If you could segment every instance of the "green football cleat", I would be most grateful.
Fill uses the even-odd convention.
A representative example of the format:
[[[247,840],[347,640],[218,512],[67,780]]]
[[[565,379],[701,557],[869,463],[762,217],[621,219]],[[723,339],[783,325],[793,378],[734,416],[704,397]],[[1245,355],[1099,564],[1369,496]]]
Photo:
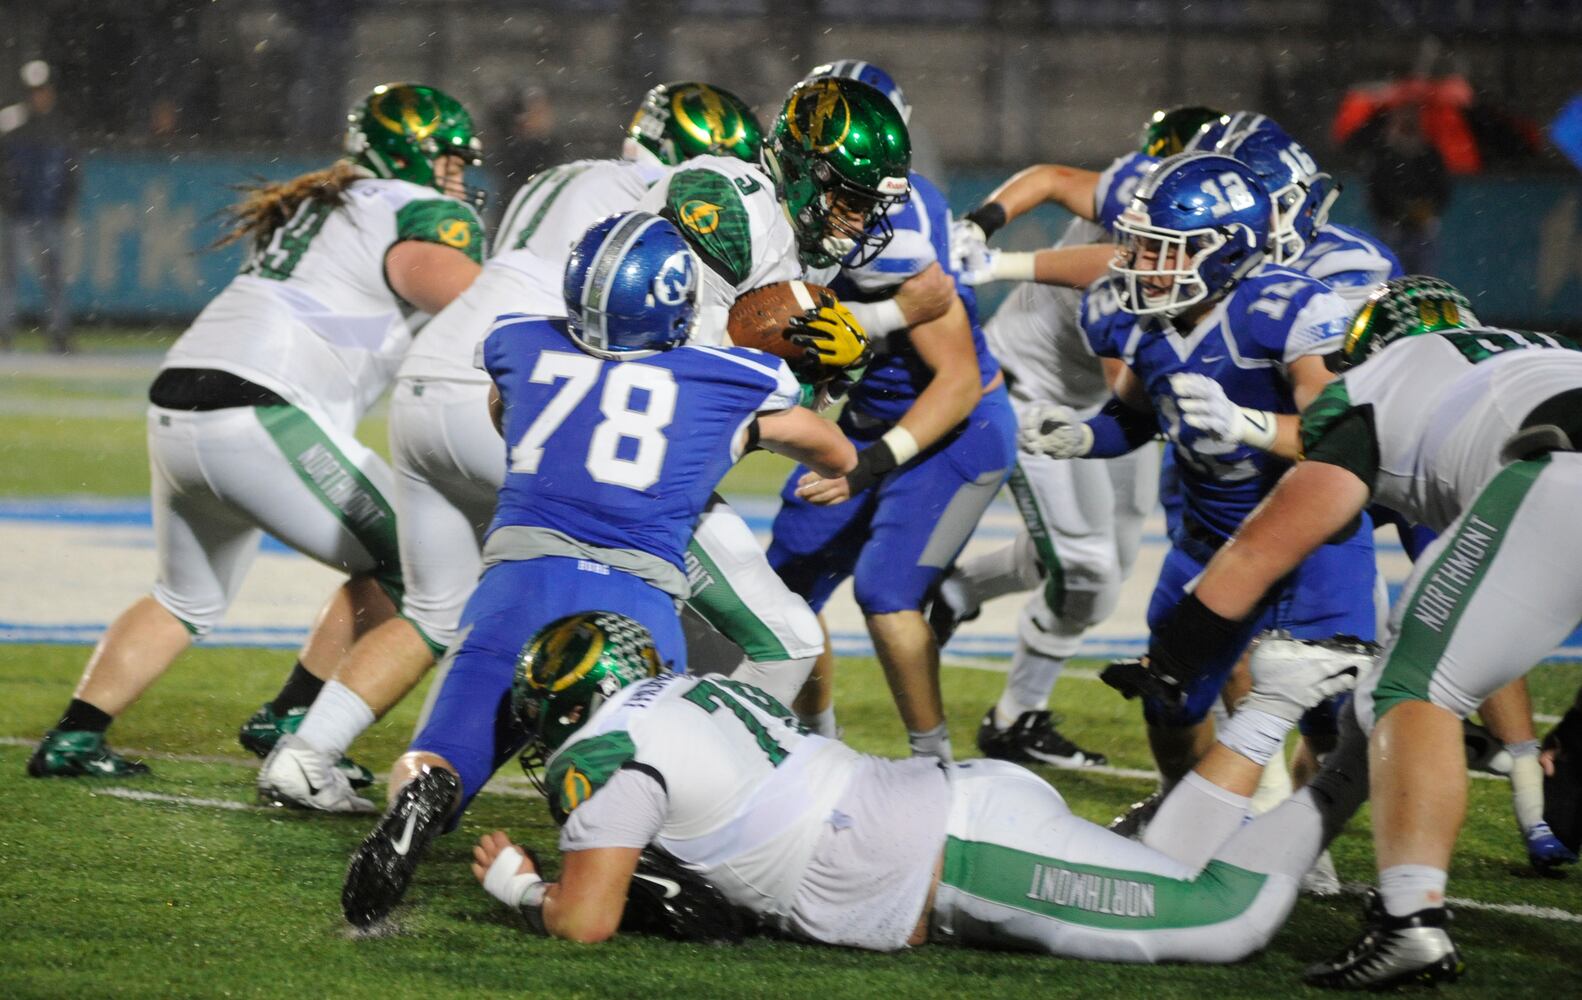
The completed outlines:
[[[103,733],[88,731],[66,731],[53,729],[48,731],[27,763],[27,774],[33,777],[96,777],[121,778],[150,774],[150,768],[141,762],[121,756],[108,748]]]
[[[293,708],[282,714],[277,714],[270,703],[265,703],[243,724],[238,733],[240,745],[262,759],[268,756],[282,736],[296,733],[308,711],[306,707]],[[343,755],[334,767],[344,774],[353,788],[364,788],[373,784],[374,776],[369,770]]]

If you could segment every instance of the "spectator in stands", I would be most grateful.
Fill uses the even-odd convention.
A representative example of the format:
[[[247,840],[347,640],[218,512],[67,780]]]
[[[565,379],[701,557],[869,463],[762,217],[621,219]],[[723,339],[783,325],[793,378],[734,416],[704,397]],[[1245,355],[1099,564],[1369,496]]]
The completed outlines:
[[[1377,235],[1397,254],[1405,271],[1411,274],[1437,274],[1437,248],[1441,219],[1451,195],[1451,180],[1445,162],[1421,128],[1418,106],[1407,104],[1391,109],[1381,139],[1368,153],[1368,197]]]
[[[10,347],[17,317],[17,297],[20,271],[26,261],[34,269],[43,291],[50,349],[61,354],[69,350],[70,318],[63,263],[66,222],[76,199],[78,170],[64,118],[57,110],[57,94],[48,64],[35,59],[21,69],[27,95],[25,102],[0,110],[0,347]]]

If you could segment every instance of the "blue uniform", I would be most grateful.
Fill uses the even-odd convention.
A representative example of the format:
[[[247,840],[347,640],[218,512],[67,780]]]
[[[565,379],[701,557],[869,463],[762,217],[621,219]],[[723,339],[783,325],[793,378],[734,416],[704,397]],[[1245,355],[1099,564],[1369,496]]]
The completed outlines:
[[[1184,337],[1162,319],[1141,316],[1109,329],[1104,353],[1125,359],[1146,389],[1162,432],[1169,438],[1181,484],[1182,509],[1171,533],[1172,543],[1147,613],[1150,630],[1162,625],[1211,557],[1289,468],[1289,462],[1247,446],[1214,441],[1183,423],[1169,382],[1171,374],[1190,372],[1208,375],[1239,405],[1281,413],[1297,412],[1283,368],[1301,356],[1326,354],[1338,347],[1349,323],[1350,308],[1318,281],[1285,268],[1266,264],[1250,273]],[[1340,632],[1371,639],[1376,629],[1371,597],[1375,568],[1370,525],[1364,517],[1362,526],[1345,540],[1320,548],[1272,593],[1260,613],[1243,629],[1246,640],[1267,628],[1285,628],[1300,638],[1326,638]],[[1244,643],[1193,682],[1181,712],[1168,714],[1157,705],[1146,705],[1147,718],[1153,724],[1184,725],[1200,721],[1212,706]]]
[[[590,610],[610,610],[633,618],[650,629],[661,658],[677,670],[685,670],[685,648],[675,603],[688,595],[684,556],[693,527],[720,478],[736,460],[740,431],[758,413],[796,406],[801,390],[782,360],[744,348],[683,347],[610,361],[579,349],[566,333],[564,320],[504,316],[482,345],[482,358],[504,401],[503,431],[508,450],[508,471],[485,545],[485,571],[461,618],[459,643],[412,749],[436,753],[457,768],[468,801],[520,744],[520,734],[512,732],[508,698],[516,659],[533,634],[558,617]]]
[[[1139,152],[1134,152],[1118,157],[1101,173],[1094,195],[1094,220],[1113,233],[1119,217],[1129,205],[1138,185],[1151,168],[1158,162],[1158,158]]]
[[[1371,236],[1355,228],[1334,224],[1326,224],[1320,228],[1299,258],[1286,266],[1292,269],[1318,279],[1355,307],[1376,287],[1386,281],[1404,275],[1404,271],[1397,257],[1383,244]]]
[[[788,479],[773,529],[769,560],[787,584],[817,611],[843,579],[855,574],[856,601],[867,615],[919,609],[927,594],[966,541],[1014,463],[1016,422],[1003,386],[986,394],[959,427],[864,493],[843,504],[820,508],[795,496],[795,486],[806,470],[799,466]],[[950,271],[948,204],[935,186],[914,172],[909,199],[889,214],[895,237],[873,261],[843,270],[832,286],[842,298],[876,298],[936,262]],[[839,424],[859,450],[877,440],[909,410],[933,377],[903,330],[891,335],[861,381],[853,389]],[[987,346],[977,317],[975,292],[960,281],[956,288],[967,310],[983,386],[997,378],[999,368]]]

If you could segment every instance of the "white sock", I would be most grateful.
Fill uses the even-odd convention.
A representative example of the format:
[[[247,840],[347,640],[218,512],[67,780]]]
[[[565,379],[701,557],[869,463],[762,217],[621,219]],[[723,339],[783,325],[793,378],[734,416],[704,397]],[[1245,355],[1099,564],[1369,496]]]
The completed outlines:
[[[1018,717],[1025,712],[1037,710],[1037,707],[1024,706],[1009,689],[1003,691],[993,710],[993,723],[997,729],[1003,731],[1013,725]]]
[[[360,696],[340,682],[333,680],[326,683],[304,718],[297,735],[316,750],[334,755],[337,759],[344,755],[351,743],[375,722],[375,713]]]
[[[759,662],[744,660],[729,676],[733,680],[759,688],[785,705],[790,705],[811,673],[817,658],[813,656],[800,659]]]
[[[1217,742],[1263,767],[1283,746],[1285,738],[1295,723],[1255,708],[1242,708],[1234,713],[1218,731]]]
[[[817,735],[833,739],[838,739],[838,731],[834,709],[832,705],[812,715],[798,713],[798,721]]]
[[[1422,910],[1444,906],[1447,871],[1426,865],[1397,865],[1383,870],[1380,875],[1379,889],[1386,911],[1393,916],[1406,916]]]
[[[1221,787],[1191,771],[1173,788],[1144,832],[1141,843],[1169,856],[1195,870],[1206,864],[1245,820],[1249,799]]]
[[[1507,744],[1505,748],[1512,756],[1512,767],[1509,775],[1512,787],[1513,807],[1517,821],[1524,832],[1543,822],[1545,804],[1543,786],[1544,778],[1539,758],[1539,743],[1535,740],[1514,744]]]
[[[974,613],[982,603],[1002,595],[1031,589],[1042,581],[1043,573],[1037,561],[1036,550],[1029,536],[1023,534],[1010,544],[998,549],[959,563],[946,579],[941,589],[949,605],[960,614]]]
[[[953,763],[953,756],[947,726],[944,722],[932,729],[922,732],[908,731],[908,740],[911,756],[930,756],[939,758],[944,763]]]
[[[1050,656],[1031,650],[1023,643],[1019,643],[1013,659],[1005,690],[996,709],[996,725],[1002,729],[1012,724],[1021,712],[1046,708],[1051,693],[1062,671],[1066,658]],[[1016,714],[1009,714],[1014,708]]]

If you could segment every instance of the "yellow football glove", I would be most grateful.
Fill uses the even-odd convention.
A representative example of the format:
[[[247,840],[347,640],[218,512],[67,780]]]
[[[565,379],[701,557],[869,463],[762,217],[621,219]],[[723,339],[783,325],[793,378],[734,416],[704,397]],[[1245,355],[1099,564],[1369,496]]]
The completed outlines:
[[[805,350],[808,373],[826,377],[867,363],[871,355],[868,337],[860,324],[845,305],[835,301],[810,311],[792,321],[786,333],[787,338]]]

